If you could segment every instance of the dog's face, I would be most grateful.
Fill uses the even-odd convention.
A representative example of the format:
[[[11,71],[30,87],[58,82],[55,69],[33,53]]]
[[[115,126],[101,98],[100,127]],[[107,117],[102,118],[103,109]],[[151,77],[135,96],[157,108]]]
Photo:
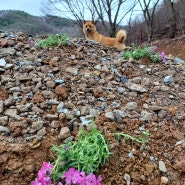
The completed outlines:
[[[84,34],[94,34],[96,32],[96,28],[94,22],[94,20],[90,21],[92,22],[86,22],[84,19],[83,26],[83,30]]]

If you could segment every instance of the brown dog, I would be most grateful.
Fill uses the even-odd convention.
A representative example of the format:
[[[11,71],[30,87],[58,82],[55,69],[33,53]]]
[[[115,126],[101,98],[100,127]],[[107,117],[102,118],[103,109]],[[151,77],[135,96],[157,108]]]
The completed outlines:
[[[100,44],[110,46],[115,47],[119,50],[124,50],[126,47],[124,43],[124,42],[126,38],[126,31],[124,30],[119,30],[116,36],[116,38],[112,38],[108,37],[102,35],[97,32],[95,24],[93,19],[91,22],[86,22],[84,19],[83,26],[83,31],[87,40],[93,40],[100,43]]]

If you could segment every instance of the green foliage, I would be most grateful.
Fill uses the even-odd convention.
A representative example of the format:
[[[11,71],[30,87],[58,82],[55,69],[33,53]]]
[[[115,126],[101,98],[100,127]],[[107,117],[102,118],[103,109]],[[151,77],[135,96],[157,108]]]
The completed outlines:
[[[49,35],[48,38],[41,40],[37,40],[36,43],[39,44],[40,47],[43,48],[47,47],[47,46],[51,47],[54,46],[58,46],[60,44],[64,45],[68,45],[70,40],[69,39],[67,36],[68,35],[62,34],[58,34],[54,35]]]
[[[110,155],[109,149],[106,141],[101,133],[98,129],[92,128],[88,133],[84,130],[80,130],[78,140],[76,141],[69,142],[66,144],[62,144],[59,146],[53,146],[52,149],[55,153],[57,158],[54,163],[54,168],[52,172],[52,178],[57,180],[60,179],[64,172],[68,170],[71,166],[72,167],[79,170],[79,171],[83,171],[87,174],[89,174],[92,172],[98,172],[99,167],[105,163],[108,159]]]
[[[124,52],[121,56],[125,59],[134,58],[132,59],[138,60],[145,56],[148,56],[149,59],[154,62],[158,62],[162,61],[162,58],[160,53],[156,52],[156,47],[154,46],[146,47],[146,46],[143,48],[142,49],[139,45],[138,47],[136,47],[135,46],[134,51],[128,51]]]
[[[161,53],[157,53],[155,54],[149,56],[149,57],[152,61],[156,63],[162,61],[163,60],[160,54]]]
[[[129,139],[133,141],[131,142],[136,142],[144,144],[145,143],[148,141],[147,136],[149,135],[149,131],[147,130],[143,132],[142,133],[142,137],[138,138],[132,136],[128,134],[119,133],[115,133],[116,136],[118,140],[119,140],[122,135],[126,140],[130,140]]]

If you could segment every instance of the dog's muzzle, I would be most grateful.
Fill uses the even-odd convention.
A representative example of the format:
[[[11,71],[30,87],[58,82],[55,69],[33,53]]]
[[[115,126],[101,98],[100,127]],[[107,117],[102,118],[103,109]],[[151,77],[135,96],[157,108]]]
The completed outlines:
[[[87,30],[85,31],[90,33],[91,31],[92,30],[88,27],[85,29]]]

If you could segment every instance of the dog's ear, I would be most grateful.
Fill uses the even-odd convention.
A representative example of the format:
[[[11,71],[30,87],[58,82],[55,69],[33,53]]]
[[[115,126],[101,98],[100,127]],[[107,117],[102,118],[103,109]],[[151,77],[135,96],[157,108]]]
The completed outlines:
[[[83,24],[87,23],[85,22],[87,21],[83,20]]]
[[[94,24],[95,24],[94,19],[92,19],[91,23]]]

